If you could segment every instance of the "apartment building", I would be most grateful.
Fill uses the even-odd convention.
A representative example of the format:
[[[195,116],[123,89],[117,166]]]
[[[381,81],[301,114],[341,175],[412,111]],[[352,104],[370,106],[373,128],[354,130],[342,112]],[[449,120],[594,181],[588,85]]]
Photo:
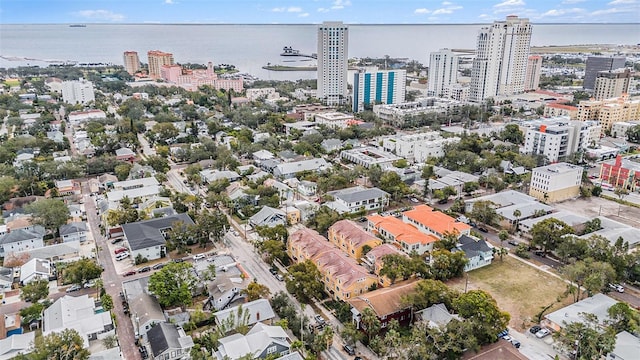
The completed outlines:
[[[418,205],[411,210],[403,212],[402,217],[403,222],[414,225],[420,232],[433,235],[440,239],[446,233],[454,233],[458,235],[469,235],[471,227],[469,225],[462,223],[451,217],[426,205]]]
[[[596,79],[594,91],[594,100],[601,100],[618,97],[629,92],[629,88],[631,79],[631,73],[629,69],[618,69],[614,70],[598,72]]]
[[[328,192],[327,195],[331,196],[335,199],[324,204],[324,205],[342,214],[345,213],[355,213],[362,210],[367,211],[385,208],[389,203],[390,195],[386,192],[377,188],[367,188],[360,186],[348,188]]]
[[[330,106],[339,105],[346,103],[348,99],[347,77],[348,73],[348,26],[340,22],[324,22],[318,27],[317,40],[317,97],[325,102],[325,104]]]
[[[409,122],[411,118],[426,114],[443,114],[454,108],[461,106],[461,102],[451,99],[432,97],[425,97],[412,102],[397,104],[385,105],[387,104],[377,105],[373,105],[373,111],[380,119],[389,124],[398,127],[411,126]]]
[[[598,144],[602,127],[594,121],[572,121],[565,117],[561,117],[550,119],[543,119],[520,124],[526,127],[525,138],[525,143],[523,148],[523,152],[529,154],[544,155],[551,162],[555,162],[581,150],[586,150],[589,146]]]
[[[586,120],[593,120],[598,121],[601,126],[603,136],[606,130],[610,130],[613,124],[619,122],[636,120],[640,119],[640,98],[635,98],[631,99],[627,94],[620,97],[601,100],[597,100],[581,101],[578,105],[578,115],[577,120],[585,121]]]
[[[357,148],[341,151],[340,158],[364,167],[369,168],[375,166],[379,166],[382,168],[392,165],[392,163],[401,159],[402,158],[382,149],[371,146],[366,146],[368,147]]]
[[[435,158],[444,156],[444,147],[449,144],[454,144],[460,141],[460,138],[456,137],[443,138],[439,132],[424,132],[426,133],[407,134],[388,137],[383,139],[383,150],[394,154],[406,159],[411,162],[422,163],[429,158],[433,157]]]
[[[588,90],[594,90],[597,76],[600,71],[609,71],[625,67],[626,57],[616,57],[594,56],[589,56],[586,61],[585,68],[585,74],[583,82],[583,89]]]
[[[147,53],[148,57],[149,77],[156,79],[161,78],[161,72],[162,66],[167,65],[173,65],[174,61],[173,54],[164,52],[157,50],[152,50]]]
[[[368,230],[372,233],[380,236],[387,241],[394,244],[401,249],[401,251],[407,254],[415,253],[422,254],[433,250],[433,245],[440,239],[434,235],[422,232],[415,226],[392,216],[383,216],[376,214],[367,217],[368,223]]]
[[[337,112],[326,112],[322,113],[315,114],[314,120],[317,124],[326,126],[330,128],[337,129],[343,129],[349,126],[357,123],[354,119],[353,115]]]
[[[445,48],[438,51],[430,53],[427,94],[429,96],[444,97],[447,92],[448,87],[457,83],[459,59],[459,56],[450,50]]]
[[[133,75],[134,74],[140,70],[140,62],[137,51],[125,51],[123,55],[123,61],[125,70],[131,75]]]
[[[350,257],[356,260],[360,260],[365,247],[372,249],[382,244],[382,241],[378,238],[372,235],[351,220],[340,220],[332,225],[328,230],[328,238],[330,242],[334,244]]]
[[[573,106],[555,102],[544,105],[544,111],[543,116],[546,117],[561,117],[559,116],[567,117],[571,120],[576,120],[578,116],[578,107]]]
[[[532,171],[531,180],[529,190],[529,195],[534,197],[541,201],[553,203],[577,197],[580,195],[580,186],[582,182],[583,167],[563,162],[535,168]]]
[[[64,81],[62,84],[62,95],[63,101],[69,104],[75,105],[80,104],[84,105],[92,101],[95,101],[95,96],[94,92],[93,83],[82,78],[78,79],[80,80],[74,81]]]
[[[530,55],[528,58],[525,79],[524,91],[531,91],[539,89],[539,83],[541,72],[542,61],[542,57],[538,55]]]
[[[374,104],[396,104],[405,102],[406,84],[406,70],[377,70],[361,69],[354,74],[353,95],[352,107],[354,113],[362,111]]]

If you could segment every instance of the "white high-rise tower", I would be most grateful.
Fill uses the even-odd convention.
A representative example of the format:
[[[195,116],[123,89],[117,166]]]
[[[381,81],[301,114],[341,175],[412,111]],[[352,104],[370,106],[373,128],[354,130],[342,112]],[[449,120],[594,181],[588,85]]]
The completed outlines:
[[[505,21],[495,21],[492,26],[483,28],[479,31],[475,58],[473,62],[470,90],[470,100],[474,102],[481,102],[488,98],[501,95],[511,95],[523,92],[532,32],[532,27],[528,19],[522,19],[510,14]]]
[[[428,79],[428,95],[431,96],[443,97],[446,92],[448,92],[448,87],[457,83],[458,63],[459,59],[458,56],[448,49],[442,49],[436,52],[431,52],[430,57]]]
[[[319,27],[318,31],[317,72],[317,97],[322,100],[328,105],[338,105],[346,103],[348,99],[347,79],[348,69],[347,61],[348,59],[348,27],[341,22],[324,22]]]

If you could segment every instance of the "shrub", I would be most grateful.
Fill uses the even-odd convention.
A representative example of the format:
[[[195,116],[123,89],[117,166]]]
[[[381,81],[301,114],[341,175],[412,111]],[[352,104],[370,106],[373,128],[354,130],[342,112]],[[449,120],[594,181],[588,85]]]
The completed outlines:
[[[515,248],[514,252],[516,256],[526,259],[530,258],[530,256],[528,252],[528,246],[524,244],[520,244]]]

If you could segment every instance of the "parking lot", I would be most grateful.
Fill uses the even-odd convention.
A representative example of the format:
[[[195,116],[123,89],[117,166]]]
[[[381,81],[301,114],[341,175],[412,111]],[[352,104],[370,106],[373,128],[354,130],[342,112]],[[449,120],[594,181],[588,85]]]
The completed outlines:
[[[601,216],[632,226],[640,228],[640,208],[619,204],[614,201],[598,197],[589,197],[570,200],[555,204],[556,209],[567,211],[590,218]]]

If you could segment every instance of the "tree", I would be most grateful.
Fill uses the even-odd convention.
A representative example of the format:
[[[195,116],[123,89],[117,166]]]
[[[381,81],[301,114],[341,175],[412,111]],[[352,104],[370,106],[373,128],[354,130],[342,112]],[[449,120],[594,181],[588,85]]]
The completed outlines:
[[[410,305],[417,310],[421,310],[435,304],[442,303],[448,308],[452,308],[453,301],[458,295],[456,291],[450,288],[442,282],[438,280],[429,279],[419,280],[414,292],[403,297],[401,302],[404,304]]]
[[[462,294],[454,301],[453,306],[457,313],[471,323],[474,329],[474,334],[480,344],[487,344],[495,341],[498,333],[505,329],[508,323],[510,318],[509,314],[500,310],[491,295],[482,290],[472,290]]]
[[[519,209],[515,209],[513,212],[513,216],[516,220],[514,227],[514,232],[516,232],[518,231],[519,223],[520,218],[522,214],[520,210]]]
[[[82,285],[87,281],[93,279],[99,278],[103,270],[96,262],[91,259],[87,258],[84,258],[68,264],[66,268],[64,268],[64,279],[70,283]]]
[[[381,322],[376,314],[370,307],[366,307],[361,314],[360,322],[363,329],[366,332],[369,342],[375,337],[377,336],[382,327]]]
[[[464,252],[460,251],[453,253],[447,250],[441,249],[432,251],[432,258],[431,273],[435,279],[443,281],[453,278],[462,276],[464,272],[464,268],[468,261],[468,260],[465,256]]]
[[[212,211],[202,211],[196,218],[196,225],[194,229],[194,235],[198,240],[199,244],[203,247],[207,245],[210,241],[219,242],[230,227],[227,216],[219,208]]]
[[[179,130],[171,123],[158,123],[153,126],[152,130],[155,134],[155,138],[162,143],[166,143],[166,141],[177,136],[179,134]]]
[[[388,192],[392,197],[395,200],[399,199],[405,195],[408,191],[408,186],[405,184],[397,173],[389,171],[383,173],[380,179],[380,184],[377,186],[382,190]]]
[[[498,233],[498,237],[501,243],[501,245],[502,247],[502,243],[508,239],[509,237],[509,235],[507,231],[506,230],[502,230]]]
[[[476,337],[474,335],[474,329],[472,323],[454,319],[445,326],[435,327],[429,327],[426,329],[427,341],[431,346],[430,352],[435,355],[437,359],[459,359],[464,351],[476,349],[478,346]]]
[[[562,221],[555,218],[548,218],[537,223],[532,227],[530,231],[532,238],[531,245],[541,247],[543,251],[552,251],[556,249],[561,242],[564,235],[571,234],[575,231],[568,225]]]
[[[383,265],[379,272],[379,276],[386,276],[391,281],[391,285],[395,283],[396,279],[400,278],[404,280],[409,278],[414,272],[411,265],[411,259],[404,255],[394,254],[383,255],[382,260]]]
[[[288,232],[286,226],[281,224],[272,227],[266,226],[261,226],[256,228],[256,231],[260,237],[270,240],[277,240],[282,242],[286,244],[288,237]]]
[[[454,248],[455,248],[458,242],[459,234],[456,229],[454,232],[445,231],[442,237],[439,241],[435,243],[434,247],[438,249],[444,249],[450,251]]]
[[[109,349],[113,348],[118,344],[117,340],[117,336],[114,334],[112,335],[110,335],[102,339],[102,343],[105,348]]]
[[[62,200],[54,199],[41,199],[29,204],[24,207],[26,212],[32,214],[34,218],[34,222],[55,233],[57,233],[58,228],[66,223],[69,218],[69,211],[67,205]]]
[[[263,298],[268,298],[270,291],[268,287],[262,284],[260,284],[255,280],[249,284],[246,289],[243,289],[242,292],[247,297],[247,301],[252,301],[257,300]]]
[[[468,182],[464,184],[463,188],[463,192],[470,194],[479,189],[479,184],[476,182]]]
[[[258,244],[260,250],[265,256],[265,263],[272,264],[275,259],[288,266],[289,260],[284,242],[277,240],[266,240]]]
[[[616,334],[620,332],[625,331],[632,333],[637,333],[640,328],[640,313],[631,307],[626,303],[622,302],[618,302],[611,306],[607,311],[609,316],[608,325]]]
[[[514,144],[524,144],[524,135],[517,124],[507,124],[503,130],[500,135],[502,140],[510,142]]]
[[[88,359],[90,354],[88,350],[84,348],[84,341],[76,329],[65,329],[64,331],[51,333],[46,336],[36,337],[34,344],[34,349],[32,353],[28,355],[28,359],[35,360],[81,360]]]
[[[38,280],[32,281],[23,286],[20,298],[25,301],[35,303],[42,299],[46,298],[49,294],[49,283],[47,279],[40,279]]]
[[[45,305],[41,303],[34,303],[30,306],[20,310],[20,315],[22,319],[23,324],[27,324],[32,321],[41,319]]]
[[[192,264],[186,262],[174,263],[176,262],[169,263],[159,271],[151,275],[149,282],[149,291],[155,295],[162,306],[166,307],[178,305],[182,307],[191,304],[193,300],[192,296],[193,290],[197,284],[197,280],[192,271]]]
[[[567,348],[576,351],[575,359],[586,360],[603,358],[614,349],[616,338],[614,332],[609,329],[603,331],[600,327],[597,317],[594,314],[580,313],[584,320],[584,322],[577,321],[570,324],[566,324],[554,337]]]
[[[635,143],[640,143],[640,125],[637,125],[627,130],[627,137],[628,141]]]
[[[573,264],[568,265],[563,268],[563,276],[572,283],[575,283],[577,287],[575,299],[575,303],[580,300],[581,290],[582,288],[590,294],[598,292],[607,284],[615,279],[616,273],[610,264],[604,262],[596,261],[590,258],[588,258],[582,261],[578,261]]]
[[[161,157],[157,155],[151,155],[146,157],[148,158],[145,160],[145,164],[152,167],[156,172],[165,173],[167,173],[170,169],[170,167],[167,159]]]
[[[355,324],[351,321],[345,323],[343,328],[340,334],[343,338],[347,344],[353,346],[357,342],[363,340],[364,334],[360,330],[356,328]]]
[[[112,297],[108,294],[104,293],[106,294],[102,295],[100,299],[101,299],[102,306],[105,311],[110,311],[114,306]]]
[[[495,210],[495,205],[491,201],[485,200],[482,200],[474,202],[472,210],[470,217],[481,223],[486,225],[490,225],[494,223],[498,216]]]
[[[322,331],[314,336],[314,340],[312,345],[312,349],[318,354],[319,354],[323,351],[327,350],[333,341],[334,332],[332,327],[327,326],[322,329]]]
[[[292,294],[300,301],[307,302],[314,298],[319,299],[325,286],[320,281],[322,276],[315,264],[308,260],[292,265],[289,269],[289,275],[286,279],[286,288],[288,292]]]
[[[115,173],[119,181],[122,181],[126,180],[129,175],[132,165],[128,163],[122,163],[124,164],[117,165],[114,170]]]

